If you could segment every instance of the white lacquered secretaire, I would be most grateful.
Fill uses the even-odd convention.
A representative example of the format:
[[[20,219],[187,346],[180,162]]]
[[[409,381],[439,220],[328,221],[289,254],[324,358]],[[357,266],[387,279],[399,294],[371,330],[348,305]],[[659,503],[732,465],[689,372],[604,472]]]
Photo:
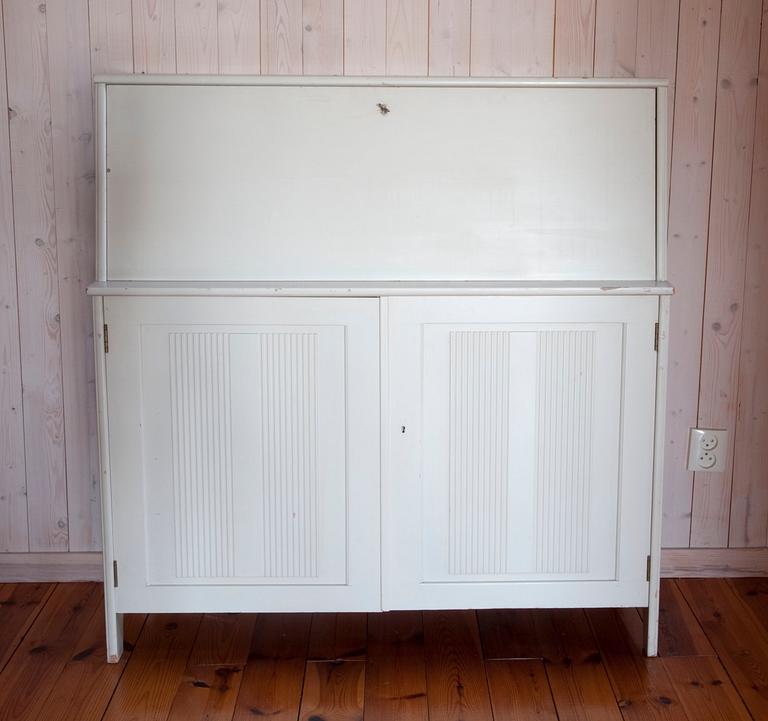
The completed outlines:
[[[114,76],[98,78],[99,279],[88,289],[94,300],[104,532],[105,585],[109,660],[116,661],[122,651],[122,614],[131,612],[358,611],[449,608],[647,606],[647,652],[656,654],[667,318],[671,289],[666,280],[666,89],[663,82],[640,80],[535,80]]]

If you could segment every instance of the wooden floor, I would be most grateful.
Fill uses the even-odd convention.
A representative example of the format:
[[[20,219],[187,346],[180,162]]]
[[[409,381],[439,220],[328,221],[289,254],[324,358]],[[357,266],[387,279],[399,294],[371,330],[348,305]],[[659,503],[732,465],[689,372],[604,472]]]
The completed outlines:
[[[101,589],[96,584],[0,584],[0,720],[216,720],[268,718],[272,721],[376,720],[484,721],[494,719],[617,721],[739,719],[768,719],[768,580],[665,580],[662,595],[661,658],[647,659],[641,655],[642,619],[637,609],[611,610],[397,612],[382,614],[151,615],[126,617],[126,650],[120,665],[105,664]]]

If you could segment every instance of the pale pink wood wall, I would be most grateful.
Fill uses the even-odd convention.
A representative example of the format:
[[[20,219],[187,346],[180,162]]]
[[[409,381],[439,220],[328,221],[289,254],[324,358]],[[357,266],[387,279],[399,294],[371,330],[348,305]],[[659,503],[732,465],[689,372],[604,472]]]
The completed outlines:
[[[0,95],[9,111],[0,117],[0,551],[85,551],[99,549],[99,519],[89,305],[83,291],[93,274],[94,237],[93,102],[90,80],[93,73],[219,73],[419,75],[639,76],[668,78],[672,84],[669,122],[671,131],[670,275],[678,289],[673,308],[664,542],[667,547],[768,546],[768,83],[768,0],[699,0],[89,0],[1,0]],[[691,474],[684,470],[687,428],[698,424],[730,429],[734,448],[726,474]]]

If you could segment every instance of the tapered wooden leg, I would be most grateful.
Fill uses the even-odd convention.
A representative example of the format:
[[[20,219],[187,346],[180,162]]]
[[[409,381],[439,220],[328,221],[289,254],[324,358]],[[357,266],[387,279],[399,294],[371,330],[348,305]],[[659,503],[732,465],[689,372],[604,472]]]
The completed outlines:
[[[655,592],[650,593],[650,601],[646,616],[646,655],[650,657],[658,656],[659,615],[659,604],[658,581]]]
[[[106,610],[106,637],[107,657],[108,663],[118,663],[123,652],[123,614],[114,613]]]

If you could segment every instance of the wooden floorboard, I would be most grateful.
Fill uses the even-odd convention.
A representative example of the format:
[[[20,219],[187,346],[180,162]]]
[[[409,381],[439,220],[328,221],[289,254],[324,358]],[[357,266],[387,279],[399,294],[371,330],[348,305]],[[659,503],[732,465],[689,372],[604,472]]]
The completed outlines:
[[[641,653],[642,646],[631,636],[634,629],[628,628],[621,613],[615,609],[592,609],[587,611],[587,617],[598,645],[602,662],[605,668],[624,721],[643,721],[655,719],[671,721],[689,721],[661,658],[646,658]]]
[[[536,625],[543,651],[548,679],[560,721],[621,721],[622,717],[619,707],[619,701],[614,694],[595,639],[584,612],[579,609],[536,611]]]
[[[559,721],[543,662],[539,660],[522,660],[493,660],[485,662],[485,668],[492,705],[494,719],[513,719],[517,721]]]
[[[423,616],[427,689],[427,701],[430,720],[461,721],[468,719],[475,721],[492,721],[490,694],[486,677],[477,619],[474,611],[424,611]]]
[[[370,614],[368,621],[368,643],[366,661],[366,676],[364,709],[366,721],[428,721],[426,670],[422,612],[395,612]]]
[[[768,633],[750,609],[734,591],[726,579],[680,579],[677,584],[711,643],[722,665],[755,719],[768,719]]]
[[[330,719],[341,721],[359,721],[363,718],[365,663],[360,661],[310,661],[306,665],[300,713],[300,721],[316,721]]]
[[[729,678],[718,658],[710,656],[673,657],[662,659],[687,715],[691,721],[747,721],[752,718],[746,708],[743,700]],[[758,714],[754,715],[754,719],[766,718]]]
[[[165,721],[169,714],[184,673],[189,655],[201,622],[201,616],[190,614],[153,614],[147,620],[104,716],[109,721]]]
[[[235,721],[246,721],[266,716],[272,721],[296,721],[300,710],[312,616],[308,614],[260,614],[255,622],[234,715]]]
[[[768,629],[768,578],[731,578],[728,582],[735,592],[740,598],[743,604],[747,605],[765,629]]]
[[[233,614],[125,616],[125,652],[119,664],[106,665],[101,588],[97,584],[0,584],[0,721],[246,721],[267,717],[272,721],[503,721],[744,721],[768,718],[768,582],[764,579],[690,579],[662,581],[660,658],[643,657],[643,613],[635,609],[434,611],[369,614]]]
[[[32,623],[53,591],[55,584],[43,584],[27,583],[25,584],[6,584],[0,585],[0,672],[4,668],[11,656],[23,639]]]
[[[169,721],[231,721],[243,678],[243,671],[248,656],[251,638],[256,618],[256,614],[208,614],[203,617],[183,675],[175,694],[168,717]]]
[[[322,661],[349,660],[365,660],[367,647],[367,613],[317,613],[313,615],[310,634],[308,659]]]
[[[692,612],[678,585],[672,580],[666,580],[661,583],[660,602],[660,631],[659,654],[663,656],[682,656],[715,655],[715,651],[701,626]]]
[[[93,615],[83,636],[75,647],[37,717],[41,721],[67,721],[74,719],[81,721],[98,721],[102,718],[120,680],[145,622],[145,615],[130,615],[126,617],[124,633],[125,652],[118,664],[104,664],[106,652],[103,606]]]
[[[57,586],[32,624],[0,675],[0,720],[6,721],[37,718],[49,696],[53,692],[65,666],[75,653],[83,637],[87,633],[91,620],[102,609],[101,588],[95,584],[64,584]]]

